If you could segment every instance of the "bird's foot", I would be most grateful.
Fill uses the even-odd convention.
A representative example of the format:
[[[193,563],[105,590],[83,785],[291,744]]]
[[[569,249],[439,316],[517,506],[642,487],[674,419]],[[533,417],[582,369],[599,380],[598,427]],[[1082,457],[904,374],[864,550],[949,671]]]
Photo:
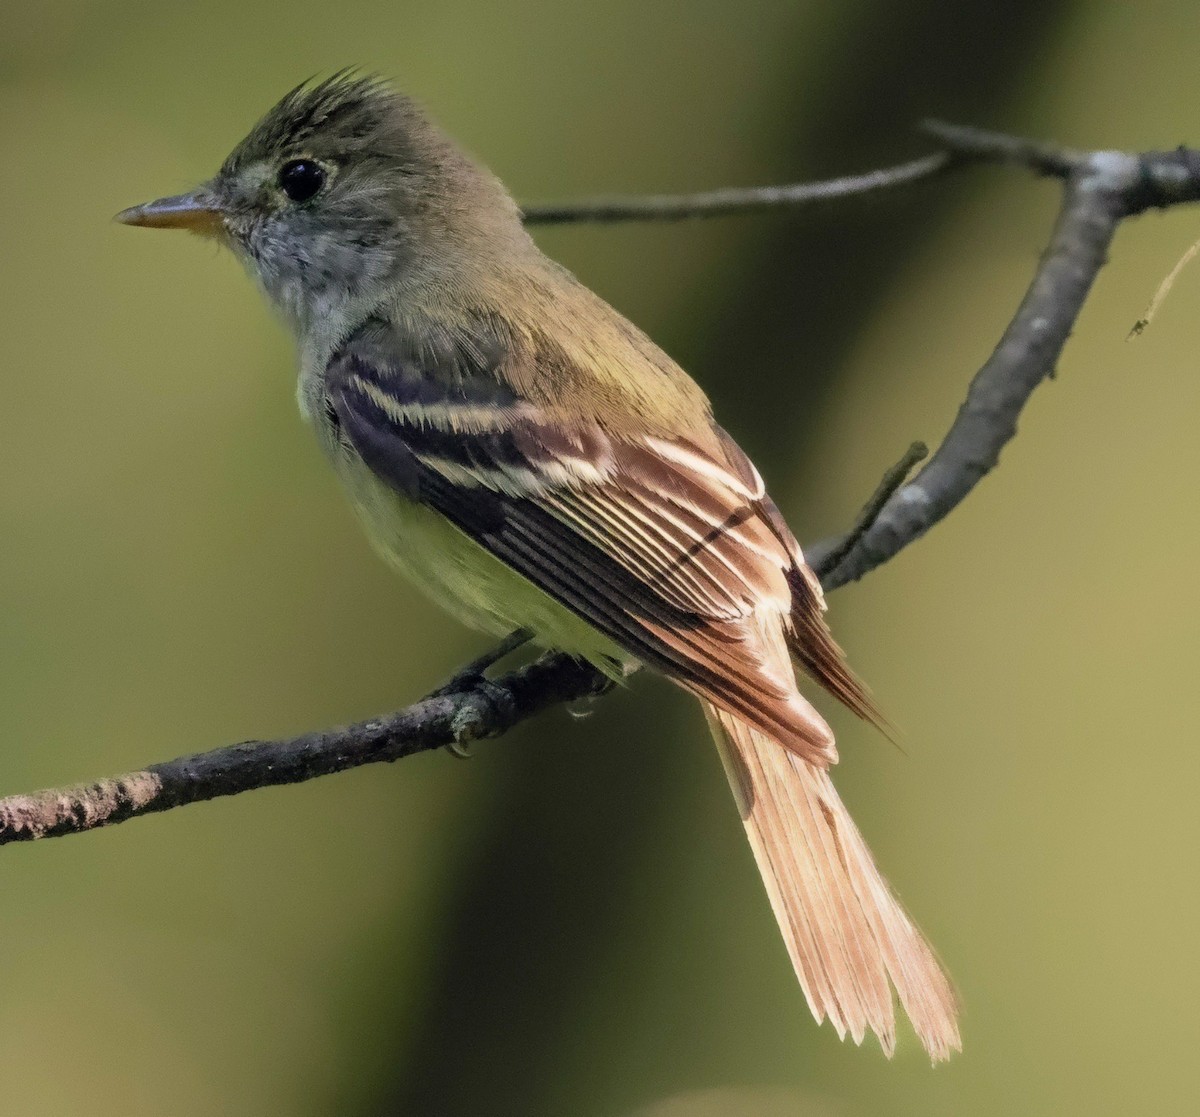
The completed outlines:
[[[455,719],[453,729],[456,739],[443,747],[459,759],[469,759],[472,754],[467,743],[481,736],[486,725],[493,722],[503,722],[513,716],[513,699],[509,691],[488,679],[485,673],[497,663],[527,643],[533,635],[528,629],[517,629],[488,652],[463,666],[442,686],[432,692],[431,697],[471,693],[478,697],[480,701],[464,708]]]

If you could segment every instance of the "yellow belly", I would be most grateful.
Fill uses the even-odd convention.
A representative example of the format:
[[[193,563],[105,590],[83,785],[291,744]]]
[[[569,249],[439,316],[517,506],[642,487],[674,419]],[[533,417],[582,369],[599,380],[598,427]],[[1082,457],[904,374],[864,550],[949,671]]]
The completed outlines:
[[[586,659],[610,675],[621,676],[617,663],[632,663],[632,657],[553,598],[478,545],[437,512],[401,497],[358,461],[346,460],[339,469],[374,546],[383,558],[468,626],[500,637],[522,627],[530,630],[538,644]]]

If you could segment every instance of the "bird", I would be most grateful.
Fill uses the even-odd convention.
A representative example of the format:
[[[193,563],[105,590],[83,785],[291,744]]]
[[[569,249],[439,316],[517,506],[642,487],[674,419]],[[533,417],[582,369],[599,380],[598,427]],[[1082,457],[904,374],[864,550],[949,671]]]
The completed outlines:
[[[374,75],[350,69],[299,84],[266,113],[211,177],[194,190],[123,210],[116,218],[127,225],[191,230],[231,249],[293,332],[298,355],[297,400],[381,557],[467,625],[498,637],[524,630],[539,645],[580,658],[615,680],[641,667],[660,673],[700,699],[797,979],[814,1017],[860,1045],[871,1032],[889,1057],[896,1045],[897,999],[934,1063],[961,1049],[956,993],[937,956],[885,880],[830,778],[838,756],[832,730],[798,687],[797,668],[860,716],[879,722],[877,709],[830,633],[821,586],[754,465],[716,420],[702,388],[650,338],[537,247],[503,184],[438,127],[415,100]]]

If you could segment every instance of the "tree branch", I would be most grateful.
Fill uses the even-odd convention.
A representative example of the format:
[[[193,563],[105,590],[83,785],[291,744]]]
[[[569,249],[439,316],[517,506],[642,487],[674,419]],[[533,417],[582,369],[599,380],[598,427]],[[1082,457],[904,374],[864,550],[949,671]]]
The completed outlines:
[[[935,454],[910,482],[904,480],[925,451],[917,445],[890,471],[849,532],[806,549],[827,592],[857,579],[893,557],[951,511],[997,463],[1001,449],[1013,437],[1020,412],[1038,384],[1051,375],[1121,221],[1149,209],[1200,200],[1200,152],[1188,148],[1137,155],[1115,152],[1083,152],[931,121],[922,127],[941,144],[941,151],[898,167],[820,183],[678,196],[602,199],[527,209],[528,223],[594,222],[714,216],[856,195],[929,178],[968,161],[1008,162],[1063,181],[1062,206],[1049,243],[1027,293],[992,355],[974,377],[958,415]],[[561,654],[550,654],[490,681],[482,673],[496,658],[494,654],[468,665],[445,687],[409,707],[382,718],[284,740],[247,742],[158,764],[98,782],[0,799],[0,844],[82,832],[144,815],[261,787],[300,782],[344,770],[503,733],[549,707],[603,694],[612,684],[591,668]],[[499,649],[505,654],[522,641],[516,634]]]
[[[549,655],[492,681],[479,679],[461,689],[435,694],[393,714],[348,726],[280,740],[250,741],[157,764],[97,782],[0,799],[0,844],[82,832],[141,816],[262,787],[301,782],[368,764],[398,759],[451,744],[462,744],[484,736],[497,736],[548,707],[602,693],[610,682],[585,665],[564,655]]]
[[[864,505],[854,523],[846,533],[803,548],[807,563],[821,576],[824,588],[833,589],[833,585],[825,586],[829,576],[857,546],[878,518],[887,503],[905,481],[914,467],[928,456],[928,447],[922,442],[913,442],[899,461],[887,470],[873,494]]]
[[[980,157],[993,153],[998,160],[1020,163],[1063,180],[1063,200],[1051,238],[1025,296],[991,356],[974,377],[953,425],[927,465],[889,498],[826,578],[830,588],[854,581],[896,555],[956,507],[998,462],[1001,449],[1016,433],[1018,416],[1036,387],[1051,375],[1107,253],[1120,221],[1150,208],[1200,200],[1200,153],[1189,149],[1139,155],[1105,151],[1080,154],[976,130],[932,123],[925,127],[940,139]]]
[[[948,149],[896,166],[819,182],[748,188],[731,188],[692,194],[635,196],[605,196],[559,203],[546,203],[524,207],[523,216],[526,224],[607,223],[638,221],[667,221],[724,216],[787,207],[875,192],[935,177],[970,159],[970,153],[959,154]]]

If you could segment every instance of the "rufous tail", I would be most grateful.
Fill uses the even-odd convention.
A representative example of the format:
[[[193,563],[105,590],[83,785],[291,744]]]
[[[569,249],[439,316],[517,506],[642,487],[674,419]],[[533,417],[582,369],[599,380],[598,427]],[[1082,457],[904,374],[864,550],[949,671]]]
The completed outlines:
[[[955,994],[936,957],[875,866],[871,854],[836,791],[828,773],[733,716],[704,703],[756,859],[797,976],[818,1023],[827,1018],[839,1034],[860,1043],[870,1029],[890,1057],[895,1045],[893,986],[924,1047],[935,1062],[961,1049]]]

